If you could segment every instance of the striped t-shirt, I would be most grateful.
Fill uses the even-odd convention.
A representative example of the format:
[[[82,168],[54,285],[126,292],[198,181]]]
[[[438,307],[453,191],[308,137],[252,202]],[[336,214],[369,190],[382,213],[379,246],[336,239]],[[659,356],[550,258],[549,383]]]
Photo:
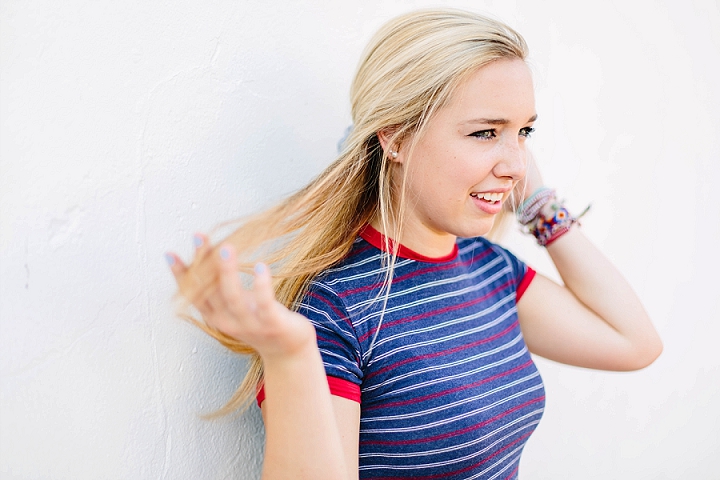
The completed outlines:
[[[387,260],[382,235],[370,227],[365,228],[345,261],[316,278],[298,311],[313,322],[332,393],[361,402],[359,450],[360,479],[516,479],[521,450],[540,420],[544,405],[543,382],[524,342],[517,319],[516,302],[535,273],[506,250],[482,238],[459,239],[452,254],[444,258],[426,258],[400,246],[391,289],[387,298],[381,293]]]

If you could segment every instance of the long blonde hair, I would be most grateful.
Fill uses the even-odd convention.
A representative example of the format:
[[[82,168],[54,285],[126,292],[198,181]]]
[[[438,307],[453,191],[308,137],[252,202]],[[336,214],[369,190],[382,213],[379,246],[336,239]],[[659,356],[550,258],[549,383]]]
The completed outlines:
[[[339,157],[311,183],[276,206],[250,218],[224,240],[238,249],[238,271],[250,272],[255,262],[262,260],[272,267],[276,299],[290,309],[297,309],[312,279],[347,256],[361,228],[375,218],[390,238],[400,239],[405,202],[403,185],[393,185],[392,164],[377,138],[381,129],[390,133],[389,145],[397,145],[409,139],[408,149],[410,158],[414,144],[434,112],[447,103],[455,89],[469,73],[499,58],[527,58],[527,45],[519,34],[501,22],[473,13],[450,9],[417,11],[400,16],[385,24],[372,38],[361,59],[351,90],[353,128],[345,141]],[[229,413],[249,404],[262,381],[262,362],[257,352],[243,343],[211,328],[189,315],[184,315],[231,351],[251,356],[249,370],[237,391],[217,414]],[[211,254],[194,262],[180,284],[180,293],[190,302],[200,301],[216,287],[217,277]],[[393,256],[388,269],[388,286],[392,275]]]

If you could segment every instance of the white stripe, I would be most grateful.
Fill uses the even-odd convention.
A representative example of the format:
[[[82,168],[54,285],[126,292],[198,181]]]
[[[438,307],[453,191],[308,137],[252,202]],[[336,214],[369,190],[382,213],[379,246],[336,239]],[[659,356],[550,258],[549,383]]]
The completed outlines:
[[[349,276],[344,277],[340,277],[324,282],[328,285],[333,285],[374,276],[380,277],[381,273],[383,275],[388,271],[388,266],[380,266],[382,267],[366,272],[364,272]],[[401,268],[410,263],[414,260],[404,260],[396,262],[395,269]],[[357,263],[368,263],[367,259]],[[338,267],[343,269],[346,267]],[[376,256],[373,260],[377,259]]]
[[[433,296],[422,298],[411,302],[401,303],[396,306],[385,309],[385,315],[422,306],[426,306],[431,303],[446,299],[450,299],[480,290],[495,280],[494,276],[487,280],[459,290],[454,290]],[[356,328],[371,320],[383,314],[382,310],[378,310],[354,322]],[[514,298],[516,292],[512,291],[510,295]],[[398,314],[397,317],[402,318],[403,314]],[[500,272],[497,276],[505,273]],[[349,310],[355,307],[348,307]]]
[[[412,371],[396,377],[393,377],[381,383],[364,388],[362,392],[370,392],[378,388],[381,388],[414,376],[421,375],[432,371],[436,371],[455,367],[469,363],[473,363],[484,357],[491,356],[508,349],[514,346],[522,340],[522,335],[516,335],[511,341],[492,350],[458,360],[454,362],[437,365],[433,365],[425,368]],[[524,355],[528,351],[525,345],[521,350],[494,363],[486,364],[474,369],[460,372],[451,376],[444,376],[423,382],[417,383],[403,388],[399,388],[373,398],[375,399],[381,399],[385,397],[400,394],[430,386],[434,386],[446,382],[450,382],[468,376],[475,375],[483,371],[491,369],[512,361]]]
[[[416,432],[449,424],[476,415],[480,413],[494,408],[502,404],[530,393],[542,388],[543,384],[536,384],[524,390],[502,398],[492,403],[473,410],[464,412],[456,416],[443,419],[421,425],[408,427],[398,427],[390,429],[366,429],[361,427],[361,431],[369,433],[391,433]],[[404,420],[428,415],[459,406],[480,399],[493,395],[512,387],[539,377],[539,373],[536,372],[532,374],[479,395],[422,411],[401,415],[394,415],[361,419],[361,425],[365,423],[389,421]]]
[[[419,291],[428,289],[443,285],[451,284],[473,279],[483,274],[488,270],[497,264],[502,262],[502,257],[496,257],[495,259],[479,268],[468,273],[464,273],[456,276],[414,285],[403,290],[396,290],[388,296],[388,299],[393,299]],[[508,264],[500,270],[484,280],[480,283],[464,289],[454,291],[463,293],[477,290],[479,286],[484,286],[498,278],[512,271]],[[375,301],[374,299],[370,299],[348,306],[348,312],[359,309],[366,305]],[[435,297],[427,297],[431,299]]]
[[[339,370],[355,378],[358,378],[356,372],[353,372],[348,369],[344,366],[340,364],[330,364],[323,362],[324,367],[327,369],[327,368],[331,368]]]
[[[314,307],[305,305],[304,308],[326,319],[328,324],[334,325],[335,329],[331,329],[327,324],[320,322],[315,319],[307,318],[315,328],[335,334],[339,333],[350,341],[352,345],[358,343],[357,337],[351,332],[347,331],[346,328],[342,327],[337,323],[338,321],[342,322],[343,320],[337,320],[329,315],[326,311],[318,309]],[[360,352],[356,350],[358,356],[360,356]]]
[[[454,446],[434,449],[414,452],[396,453],[388,452],[384,451],[375,453],[363,453],[358,456],[361,458],[370,458],[374,457],[393,458],[417,457],[435,455],[443,455],[461,449],[472,447],[485,441],[491,437],[498,434],[503,431],[536,415],[542,415],[544,408],[539,408],[508,423],[502,425],[493,431],[486,434],[481,437]],[[539,424],[540,418],[517,428],[514,432]],[[484,453],[484,450],[479,451]]]
[[[481,289],[494,280],[491,277],[487,282],[483,282],[464,289],[447,292],[431,297],[419,299],[413,302],[409,302],[385,309],[384,314],[387,315],[392,313],[401,312],[406,309],[411,309],[422,306],[425,306],[433,302],[453,298],[458,296],[462,296],[468,293]],[[376,317],[383,315],[383,311],[376,311],[352,323],[356,329],[360,326]],[[495,299],[495,303],[510,300],[507,298]],[[505,297],[515,298],[514,291]],[[396,317],[402,318],[405,315],[398,313]]]
[[[365,258],[352,263],[350,263],[340,266],[327,269],[327,273],[335,273],[339,272],[353,268],[373,262],[379,259],[384,255],[380,253]]]
[[[515,456],[519,457],[519,453],[525,445],[523,444],[512,450],[492,464],[480,472],[470,477],[468,477],[464,480],[473,480],[484,475],[506,461],[509,457]],[[510,462],[492,476],[487,480],[493,480],[505,472],[509,468],[515,465],[515,464],[519,458],[514,459],[516,460]],[[395,466],[389,466],[388,469],[393,470],[403,470],[403,467]],[[359,470],[370,470],[372,466],[361,466]]]
[[[499,476],[503,474],[510,468],[516,464],[519,460],[519,456],[522,449],[525,445],[520,445],[520,446],[512,450],[507,454],[501,458],[484,470],[464,480],[474,480],[479,477],[485,475],[489,471],[506,461],[510,457],[515,457],[513,461],[507,463],[504,467],[499,470],[491,477],[486,480],[495,480]]]
[[[376,345],[381,345],[386,342],[399,338],[421,333],[425,333],[470,321],[475,320],[493,312],[514,298],[512,295],[508,295],[503,297],[488,307],[480,311],[461,317],[453,318],[450,320],[428,326],[424,328],[410,330],[406,332],[388,336]],[[495,321],[485,324],[489,326],[498,325],[498,322]]]
[[[450,460],[419,464],[409,465],[396,465],[388,464],[382,465],[376,464],[367,466],[362,470],[374,470],[387,468],[394,470],[413,470],[423,468],[430,468],[443,467],[480,457],[484,454],[495,449],[500,444],[509,438],[518,437],[518,433],[531,427],[538,424],[539,420],[528,423],[508,433],[482,449],[460,457],[456,457]],[[413,454],[395,456],[395,458],[401,458],[413,456],[421,456],[426,454],[426,452],[413,452]],[[376,455],[388,458],[392,455]],[[359,456],[362,458],[368,458],[361,455]]]
[[[376,362],[384,360],[401,352],[427,346],[436,346],[440,347],[442,343],[464,337],[469,335],[473,335],[483,331],[505,321],[516,313],[514,308],[505,312],[492,322],[495,325],[480,325],[480,326],[435,339],[431,339],[421,342],[417,342],[407,345],[403,345],[397,348],[388,351],[380,355],[375,356],[367,365],[370,367]],[[407,336],[411,336],[414,332],[410,332]]]

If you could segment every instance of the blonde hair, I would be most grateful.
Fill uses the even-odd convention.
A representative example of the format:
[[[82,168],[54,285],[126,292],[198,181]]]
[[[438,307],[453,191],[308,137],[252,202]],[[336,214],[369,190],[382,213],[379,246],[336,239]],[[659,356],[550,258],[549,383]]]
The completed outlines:
[[[409,139],[409,159],[416,140],[435,111],[447,103],[456,87],[473,71],[497,59],[506,58],[526,59],[527,45],[518,33],[502,23],[480,15],[459,10],[445,9],[414,11],[391,20],[374,35],[364,53],[351,88],[353,127],[338,158],[314,181],[276,206],[252,217],[224,240],[239,251],[238,270],[248,273],[259,258],[272,267],[276,299],[290,309],[297,309],[312,279],[347,256],[361,228],[375,218],[390,238],[400,239],[405,202],[403,184],[393,186],[392,165],[378,138],[378,131],[390,132],[389,145],[398,145]],[[262,362],[257,352],[243,343],[211,328],[190,316],[184,315],[231,351],[251,356],[249,371],[231,399],[217,414],[229,413],[249,404],[262,380]],[[216,287],[217,274],[210,254],[194,262],[180,283],[180,293],[191,302],[199,302]],[[389,288],[395,258],[391,255],[386,283]]]

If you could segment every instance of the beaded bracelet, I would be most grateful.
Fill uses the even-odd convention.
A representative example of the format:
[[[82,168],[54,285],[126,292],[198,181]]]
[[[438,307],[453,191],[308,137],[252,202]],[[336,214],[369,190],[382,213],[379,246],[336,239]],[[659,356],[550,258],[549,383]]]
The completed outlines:
[[[564,206],[553,204],[553,211],[551,216],[547,216],[543,214],[539,214],[535,222],[528,227],[529,232],[535,237],[539,245],[546,247],[556,240],[561,236],[569,231],[571,226],[577,222],[577,218],[573,217]]]
[[[534,192],[520,207],[517,213],[518,219],[526,228],[527,232],[532,234],[541,246],[547,246],[569,231],[573,224],[578,223],[579,218],[588,212],[590,205],[577,217],[572,216],[566,208],[560,203],[555,201],[555,191],[544,187]]]
[[[536,219],[542,208],[551,200],[555,198],[555,190],[546,187],[542,187],[537,189],[534,193],[523,202],[517,210],[516,215],[518,220],[522,225],[526,225]]]

